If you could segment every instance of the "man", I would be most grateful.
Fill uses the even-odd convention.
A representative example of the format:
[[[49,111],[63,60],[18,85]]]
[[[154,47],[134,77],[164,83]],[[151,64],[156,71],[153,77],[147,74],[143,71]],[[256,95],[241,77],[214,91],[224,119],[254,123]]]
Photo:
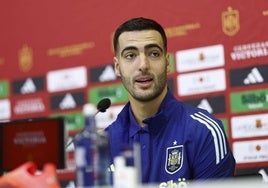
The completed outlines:
[[[167,40],[163,27],[153,20],[144,18],[135,18],[129,20],[121,25],[116,31],[114,37],[114,47],[115,55],[114,60],[115,72],[117,76],[121,77],[124,86],[128,92],[129,101],[118,115],[117,119],[106,129],[110,138],[112,158],[120,154],[121,150],[125,145],[132,145],[139,142],[141,150],[141,164],[142,182],[147,183],[151,182],[155,183],[176,182],[183,180],[221,178],[233,176],[235,165],[235,161],[229,147],[221,122],[206,111],[185,104],[177,100],[169,91],[167,85],[167,74],[169,70],[169,64],[167,50]]]

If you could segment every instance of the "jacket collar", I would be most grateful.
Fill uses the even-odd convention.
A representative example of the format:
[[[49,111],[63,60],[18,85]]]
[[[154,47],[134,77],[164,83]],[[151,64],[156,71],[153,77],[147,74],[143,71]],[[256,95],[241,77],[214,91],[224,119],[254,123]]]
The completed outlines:
[[[168,106],[168,102],[173,99],[174,99],[174,96],[168,91],[166,95],[159,108],[158,112],[154,115],[143,120],[143,122],[147,125],[143,128],[139,126],[135,118],[131,109],[130,103],[128,103],[126,110],[129,112],[125,114],[128,116],[129,122],[129,136],[132,137],[136,134],[141,131],[149,132],[149,134],[156,134],[166,125],[168,118],[167,119],[168,115],[166,113]]]

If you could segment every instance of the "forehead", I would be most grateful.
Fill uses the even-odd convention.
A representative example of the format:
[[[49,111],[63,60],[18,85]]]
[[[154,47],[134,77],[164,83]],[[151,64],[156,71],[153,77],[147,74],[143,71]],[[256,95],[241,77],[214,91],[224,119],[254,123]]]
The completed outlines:
[[[147,45],[150,44],[158,44],[159,46],[164,48],[163,40],[162,39],[161,35],[158,31],[152,30],[143,30],[141,31],[133,31],[123,32],[119,37],[118,44],[119,42],[119,50],[121,51],[125,48],[129,46],[134,46],[138,48],[142,48]]]

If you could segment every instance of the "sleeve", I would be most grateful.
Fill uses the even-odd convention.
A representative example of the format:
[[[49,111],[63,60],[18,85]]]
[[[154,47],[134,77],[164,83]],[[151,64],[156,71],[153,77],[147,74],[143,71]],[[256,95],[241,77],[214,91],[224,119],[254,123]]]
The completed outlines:
[[[195,155],[192,168],[193,168],[193,179],[200,179],[223,178],[230,177],[234,175],[235,167],[235,160],[229,146],[229,144],[224,131],[221,121],[216,119],[207,113],[201,112],[197,112],[190,116],[195,120],[194,124],[196,135],[194,142],[194,151]]]

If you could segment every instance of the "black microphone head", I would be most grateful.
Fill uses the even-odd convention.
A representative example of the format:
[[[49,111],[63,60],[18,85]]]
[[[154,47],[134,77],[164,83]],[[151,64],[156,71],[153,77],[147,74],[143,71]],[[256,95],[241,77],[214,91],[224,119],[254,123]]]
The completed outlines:
[[[111,102],[109,98],[105,98],[101,100],[100,100],[97,105],[97,108],[99,112],[105,112],[107,108],[108,110],[109,106],[110,108]]]

